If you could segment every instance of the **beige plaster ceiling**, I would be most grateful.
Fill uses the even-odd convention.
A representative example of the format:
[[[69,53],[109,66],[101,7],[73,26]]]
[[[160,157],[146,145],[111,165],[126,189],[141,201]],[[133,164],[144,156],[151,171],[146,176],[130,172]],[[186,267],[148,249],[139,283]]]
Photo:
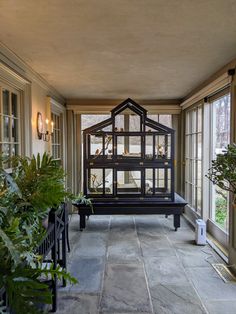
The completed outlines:
[[[0,0],[0,41],[12,50],[53,86],[66,98],[99,98],[122,99],[128,97],[139,99],[174,99],[183,97],[217,70],[236,56],[236,0]]]

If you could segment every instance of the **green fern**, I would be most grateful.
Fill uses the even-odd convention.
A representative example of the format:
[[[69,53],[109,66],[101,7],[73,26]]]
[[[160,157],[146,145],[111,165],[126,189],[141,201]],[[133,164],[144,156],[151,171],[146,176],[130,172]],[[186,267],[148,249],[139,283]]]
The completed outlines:
[[[34,314],[42,313],[36,306],[40,304],[50,304],[52,300],[52,296],[47,284],[41,281],[42,276],[53,279],[56,275],[59,279],[64,279],[74,284],[78,282],[70,274],[60,267],[54,268],[52,264],[50,268],[41,266],[41,257],[35,253],[37,248],[41,242],[45,235],[46,230],[42,227],[42,220],[48,212],[49,208],[56,207],[66,198],[71,197],[64,187],[65,176],[62,168],[55,163],[49,155],[43,154],[42,159],[39,154],[31,159],[24,157],[14,157],[11,161],[13,168],[12,176],[7,173],[0,166],[0,288],[4,287],[6,290],[10,307],[14,313],[21,314],[29,313]],[[6,308],[0,303],[0,314],[5,312]]]

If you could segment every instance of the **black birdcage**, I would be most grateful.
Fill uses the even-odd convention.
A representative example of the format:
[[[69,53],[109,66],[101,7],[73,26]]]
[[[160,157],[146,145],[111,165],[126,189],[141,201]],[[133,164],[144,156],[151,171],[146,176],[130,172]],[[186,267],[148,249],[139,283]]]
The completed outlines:
[[[147,111],[131,99],[127,99],[111,111],[111,117],[104,121],[84,130],[83,135],[84,148],[83,152],[84,172],[84,194],[93,199],[128,200],[140,200],[160,202],[173,202],[175,197],[174,190],[174,130],[147,117]]]

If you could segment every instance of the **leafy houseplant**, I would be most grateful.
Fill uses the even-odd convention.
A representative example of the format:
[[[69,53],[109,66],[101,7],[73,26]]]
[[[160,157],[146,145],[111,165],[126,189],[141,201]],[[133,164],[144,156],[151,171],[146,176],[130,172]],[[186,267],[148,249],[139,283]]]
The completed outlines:
[[[215,160],[212,161],[212,166],[208,171],[207,178],[222,189],[226,191],[231,192],[233,196],[233,206],[236,207],[236,144],[230,144],[232,145],[228,145],[227,150],[222,154],[218,154]]]
[[[40,313],[37,307],[38,303],[51,303],[52,296],[48,286],[40,281],[41,275],[54,277],[56,274],[59,278],[63,278],[75,284],[76,280],[58,266],[56,269],[43,267],[41,257],[36,253],[38,247],[46,232],[42,225],[42,220],[47,214],[51,207],[56,207],[69,195],[64,187],[64,171],[54,162],[50,156],[44,154],[41,159],[39,155],[35,156],[31,159],[24,157],[15,157],[11,160],[12,168],[12,175],[10,175],[0,167],[0,288],[5,287],[7,294],[10,308],[17,314],[34,313]],[[0,303],[0,314],[4,311]]]
[[[91,209],[93,208],[92,201],[90,198],[88,198],[84,195],[83,194],[81,191],[74,199],[73,197],[73,202],[86,205],[87,206],[91,207]]]

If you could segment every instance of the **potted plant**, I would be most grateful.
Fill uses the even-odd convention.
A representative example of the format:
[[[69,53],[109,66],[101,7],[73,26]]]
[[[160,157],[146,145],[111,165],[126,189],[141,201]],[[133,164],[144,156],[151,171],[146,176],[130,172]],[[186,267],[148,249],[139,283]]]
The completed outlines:
[[[211,181],[222,189],[228,192],[231,192],[233,197],[233,205],[235,209],[236,207],[236,144],[230,144],[232,145],[228,145],[226,150],[222,154],[218,154],[215,160],[212,161],[212,167],[208,170],[208,174],[205,176]]]
[[[88,198],[87,198],[81,191],[78,195],[73,198],[72,205],[73,203],[76,204],[83,204],[90,207],[92,211],[93,207],[92,202],[92,199]]]
[[[46,231],[42,225],[42,221],[52,207],[56,208],[69,194],[64,187],[64,171],[54,162],[50,156],[44,154],[41,159],[40,155],[34,156],[30,159],[25,157],[15,157],[11,160],[12,168],[12,174],[10,175],[0,167],[0,291],[3,287],[7,293],[10,308],[16,313],[41,313],[36,305],[44,303],[50,304],[52,300],[52,295],[47,284],[40,282],[41,275],[54,277],[56,275],[73,283],[77,282],[66,271],[58,267],[56,269],[43,267],[41,256],[37,254],[37,248],[44,236]],[[0,313],[4,312],[4,307],[0,304]]]

